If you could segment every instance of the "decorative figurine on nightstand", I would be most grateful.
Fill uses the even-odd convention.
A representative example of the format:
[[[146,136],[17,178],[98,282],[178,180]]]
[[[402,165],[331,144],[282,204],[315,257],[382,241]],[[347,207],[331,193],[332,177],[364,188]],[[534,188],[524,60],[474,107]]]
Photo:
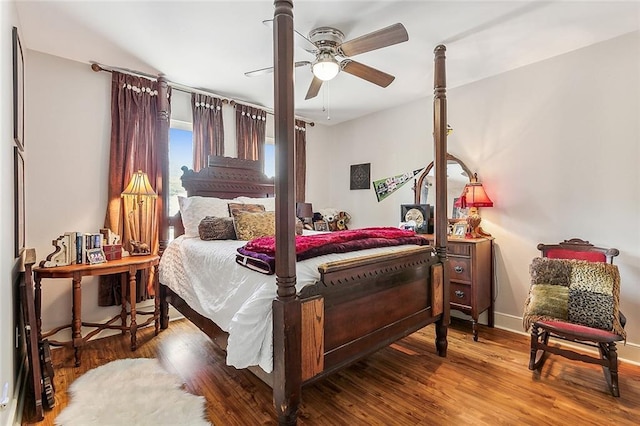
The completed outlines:
[[[132,251],[131,254],[134,255],[140,255],[149,254],[150,250],[148,244],[144,243],[134,240],[130,240],[130,243],[132,247]]]

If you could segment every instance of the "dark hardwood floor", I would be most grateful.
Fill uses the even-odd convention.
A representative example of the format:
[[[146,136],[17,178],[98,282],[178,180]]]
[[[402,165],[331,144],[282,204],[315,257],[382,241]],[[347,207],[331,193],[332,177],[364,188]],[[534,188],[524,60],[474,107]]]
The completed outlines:
[[[303,389],[299,420],[300,425],[530,425],[582,425],[603,424],[634,425],[640,423],[640,367],[624,363],[620,365],[620,398],[614,398],[608,392],[600,367],[551,355],[539,376],[527,370],[529,337],[501,330],[481,326],[479,342],[473,342],[469,322],[455,321],[449,329],[448,357],[442,359],[435,354],[433,325],[428,327],[326,379]],[[215,425],[242,425],[275,424],[271,389],[249,372],[225,366],[223,353],[200,331],[185,320],[171,322],[169,328],[155,338],[150,327],[139,331],[137,352],[129,351],[129,336],[117,336],[92,341],[82,349],[82,367],[74,368],[73,353],[70,349],[55,349],[52,356],[55,369],[56,405],[38,425],[53,425],[55,418],[69,401],[66,390],[72,381],[87,371],[116,359],[138,357],[157,357],[169,371],[183,377],[187,391],[206,397],[208,419]],[[26,410],[23,424],[29,424],[30,413]]]

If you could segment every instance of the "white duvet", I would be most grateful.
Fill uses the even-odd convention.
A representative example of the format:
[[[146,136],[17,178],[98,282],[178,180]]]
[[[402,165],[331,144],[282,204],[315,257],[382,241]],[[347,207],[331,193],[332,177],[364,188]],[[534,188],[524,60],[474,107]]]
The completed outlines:
[[[167,286],[187,302],[190,307],[200,314],[211,319],[223,330],[229,333],[227,352],[227,364],[239,368],[258,365],[267,373],[272,371],[273,344],[272,339],[273,330],[271,306],[277,290],[275,275],[266,275],[239,265],[235,262],[236,250],[247,242],[238,240],[204,241],[197,237],[180,236],[170,243],[162,256],[159,268],[159,278],[161,283]],[[298,290],[319,280],[318,265],[332,261],[386,252],[399,251],[413,246],[400,246],[364,250],[343,254],[330,254],[298,262],[296,272]]]

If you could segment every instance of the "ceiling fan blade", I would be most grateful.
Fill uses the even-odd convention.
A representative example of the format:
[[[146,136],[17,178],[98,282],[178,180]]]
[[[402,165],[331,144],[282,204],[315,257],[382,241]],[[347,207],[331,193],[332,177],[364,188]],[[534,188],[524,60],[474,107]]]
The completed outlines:
[[[274,67],[269,67],[267,68],[259,69],[243,73],[248,77],[251,77],[263,75],[274,72]]]
[[[341,61],[341,69],[343,71],[382,87],[386,87],[394,81],[395,77],[391,75],[371,67],[355,61],[349,59]]]
[[[252,77],[266,74],[271,73],[274,71],[274,67],[269,67],[267,68],[266,68],[245,72],[245,76]],[[299,61],[294,63],[294,67],[300,67],[302,66],[311,65],[311,61]]]
[[[296,30],[294,29],[295,40],[295,44],[305,50],[311,53],[315,53],[318,52],[318,48],[305,36]],[[267,26],[271,29],[273,29],[273,19],[262,20],[262,23]]]
[[[339,50],[343,56],[349,57],[370,51],[400,43],[408,40],[408,34],[404,26],[400,22],[387,27],[345,42],[340,45]]]
[[[318,94],[323,82],[324,81],[314,76],[312,80],[309,88],[305,97],[305,101],[306,100],[316,97]]]

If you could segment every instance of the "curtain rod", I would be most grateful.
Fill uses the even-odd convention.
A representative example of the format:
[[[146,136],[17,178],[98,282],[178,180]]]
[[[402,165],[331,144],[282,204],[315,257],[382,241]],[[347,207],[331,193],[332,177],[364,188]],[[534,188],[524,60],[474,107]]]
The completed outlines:
[[[221,98],[224,104],[229,103],[232,107],[236,104],[240,104],[261,109],[265,111],[269,114],[274,115],[274,110],[259,105],[227,98],[210,91],[196,88],[184,85],[168,80],[167,79],[167,84],[176,90],[188,93],[197,93]],[[105,71],[110,73],[114,71],[147,78],[155,80],[159,77],[146,73],[128,69],[100,64],[96,62],[90,62],[91,69],[95,72]],[[312,127],[316,124],[314,122],[297,116],[296,118],[305,122]]]

